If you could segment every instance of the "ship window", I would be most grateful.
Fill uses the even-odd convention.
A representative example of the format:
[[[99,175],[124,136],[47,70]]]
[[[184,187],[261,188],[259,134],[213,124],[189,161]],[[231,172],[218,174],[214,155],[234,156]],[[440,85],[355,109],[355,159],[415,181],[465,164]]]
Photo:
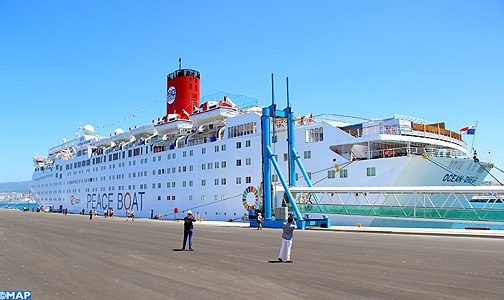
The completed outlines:
[[[348,170],[346,169],[340,169],[340,178],[348,178]]]
[[[222,145],[221,146],[221,151],[225,151],[226,149],[226,145],[224,144]]]
[[[225,179],[227,178],[221,178],[221,185],[226,185],[227,180]]]
[[[236,142],[236,147],[237,149],[241,148],[241,142]]]
[[[329,170],[328,173],[328,179],[334,179],[335,177],[335,172],[336,174],[335,170]]]
[[[204,162],[201,166],[201,170],[206,170],[206,165]]]
[[[226,168],[227,164],[226,161],[222,161],[221,163],[221,167],[224,168]]]
[[[252,141],[248,140],[246,142],[246,147],[250,147],[251,146],[251,142]]]
[[[236,184],[241,184],[241,177],[236,177]]]
[[[215,179],[214,180],[214,185],[219,185],[219,179],[217,178]]]
[[[367,170],[367,176],[376,176],[376,168],[374,167],[368,167]]]
[[[219,152],[219,148],[220,150],[219,146],[215,146],[215,152]]]
[[[201,182],[201,186],[206,186],[206,180],[202,179]]]
[[[189,200],[193,200],[193,195],[189,195],[189,199],[188,197]]]
[[[202,154],[206,154],[206,148],[202,148],[201,151]]]
[[[189,152],[189,156],[193,156],[193,150],[190,150]]]
[[[241,159],[237,159],[239,160],[236,160],[236,166],[241,166]]]
[[[311,159],[311,151],[304,151],[304,159]]]
[[[246,178],[246,183],[251,183],[251,178],[252,177],[248,176]]]
[[[246,160],[245,164],[247,165],[251,165],[251,158],[246,158]]]

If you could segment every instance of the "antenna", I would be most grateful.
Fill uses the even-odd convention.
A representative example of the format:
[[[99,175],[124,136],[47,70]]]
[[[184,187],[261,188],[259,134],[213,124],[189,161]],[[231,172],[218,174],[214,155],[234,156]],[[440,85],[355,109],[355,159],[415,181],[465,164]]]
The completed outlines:
[[[183,59],[179,58],[179,70],[181,70],[181,66],[182,60]]]

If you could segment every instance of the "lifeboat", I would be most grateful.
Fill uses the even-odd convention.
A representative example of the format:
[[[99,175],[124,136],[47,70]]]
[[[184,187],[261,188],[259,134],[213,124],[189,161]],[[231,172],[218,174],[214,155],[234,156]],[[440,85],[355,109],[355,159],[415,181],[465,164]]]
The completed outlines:
[[[126,132],[121,129],[116,129],[112,135],[111,135],[110,139],[117,144],[130,142],[134,140],[135,140],[135,138],[131,132],[129,131]]]
[[[104,148],[108,148],[113,146],[116,144],[110,139],[112,138],[103,138],[95,142],[95,146],[97,147]]]
[[[233,103],[226,97],[224,97],[224,101],[216,102],[218,101],[209,101],[204,103],[190,115],[191,121],[192,119],[194,127],[199,127],[206,124],[213,123],[217,121],[223,121],[231,117],[238,116],[239,112],[237,106]]]
[[[142,138],[146,138],[154,136],[158,134],[158,133],[154,125],[155,124],[148,124],[144,125],[131,129],[131,134],[137,139]]]
[[[156,125],[155,124],[155,128],[160,135],[165,135],[178,134],[181,129],[191,129],[193,125],[192,124],[191,120],[183,118],[184,115],[174,114],[168,114],[163,120],[165,122],[161,122]],[[188,115],[185,116],[188,118]]]

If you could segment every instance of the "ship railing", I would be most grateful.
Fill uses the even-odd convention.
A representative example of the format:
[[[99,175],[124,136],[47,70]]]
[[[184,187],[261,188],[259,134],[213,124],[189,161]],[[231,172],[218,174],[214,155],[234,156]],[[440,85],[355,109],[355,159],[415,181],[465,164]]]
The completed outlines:
[[[413,219],[425,219],[496,222],[504,222],[504,186],[393,186],[386,187],[291,187],[290,191],[293,195],[300,211],[305,214],[321,214],[354,215],[373,217],[391,217]],[[281,206],[283,199],[284,189],[280,186],[276,188],[275,196],[276,206]],[[318,196],[320,205],[313,201],[314,195]],[[471,201],[474,196],[479,202]],[[485,202],[480,199],[487,199]]]
[[[385,149],[372,150],[370,157],[371,159],[382,158],[394,157],[416,155],[428,155],[431,157],[446,157],[453,158],[462,157],[466,157],[466,154],[458,150],[453,149],[449,149],[428,147],[399,147],[395,148],[383,148]]]
[[[437,132],[430,131],[425,128],[433,128],[429,127],[422,128],[424,130],[415,130],[415,128],[420,128],[422,127],[416,126],[413,128],[409,126],[378,124],[374,126],[362,127],[355,127],[353,126],[341,129],[356,138],[364,136],[377,134],[400,135],[413,136],[427,138],[449,142],[453,143],[465,148],[467,144],[460,138],[460,134],[454,133],[451,131],[439,128]]]

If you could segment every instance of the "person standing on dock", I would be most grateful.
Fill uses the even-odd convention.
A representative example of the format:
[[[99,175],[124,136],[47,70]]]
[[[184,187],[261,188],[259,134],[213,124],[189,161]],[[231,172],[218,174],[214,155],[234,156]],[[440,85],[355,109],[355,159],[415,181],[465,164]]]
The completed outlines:
[[[93,210],[89,210],[89,217],[91,221],[93,217]]]
[[[258,225],[257,230],[262,230],[263,217],[260,211],[257,216],[257,223]]]
[[[286,253],[285,260],[286,263],[290,263],[292,262],[290,258],[291,250],[292,243],[293,233],[296,227],[296,224],[292,216],[288,216],[288,221],[283,224],[283,228],[282,241],[281,248],[279,254],[278,261],[282,263],[283,259],[284,249]]]
[[[185,250],[186,246],[187,239],[189,238],[189,251],[193,251],[192,245],[193,227],[193,222],[195,222],[196,221],[190,210],[189,210],[186,217],[184,219],[184,236],[183,241],[182,250]]]

